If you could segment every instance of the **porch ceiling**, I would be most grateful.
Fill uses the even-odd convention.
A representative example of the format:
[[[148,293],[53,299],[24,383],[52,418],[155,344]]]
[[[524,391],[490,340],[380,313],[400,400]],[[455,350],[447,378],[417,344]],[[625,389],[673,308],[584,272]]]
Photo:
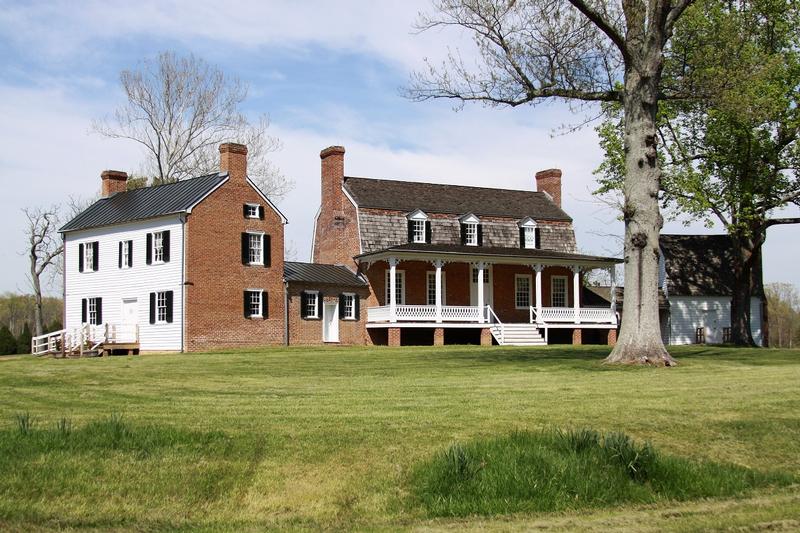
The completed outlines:
[[[469,262],[485,261],[495,264],[521,264],[526,265],[535,264],[564,266],[569,265],[587,266],[594,268],[606,268],[623,262],[622,259],[607,257],[568,253],[549,250],[466,246],[467,245],[448,245],[413,243],[408,243],[361,255],[355,257],[359,262],[368,263],[384,260],[393,257],[402,260],[413,260],[430,261],[436,259],[441,259],[446,261]]]

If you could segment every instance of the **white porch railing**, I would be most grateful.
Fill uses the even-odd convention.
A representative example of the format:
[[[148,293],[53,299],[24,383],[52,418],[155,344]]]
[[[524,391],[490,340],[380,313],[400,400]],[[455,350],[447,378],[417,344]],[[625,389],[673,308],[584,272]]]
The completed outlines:
[[[486,315],[487,322],[491,323],[496,325],[499,332],[499,341],[501,345],[504,343],[505,337],[505,327],[501,320],[497,316],[491,307],[491,306],[486,305]]]
[[[398,305],[395,308],[395,320],[399,322],[417,321],[422,322],[433,322],[437,321],[435,305]],[[477,306],[441,306],[441,321],[446,322],[481,322],[482,316],[481,308]],[[392,322],[390,306],[380,306],[367,308],[367,322]]]
[[[537,315],[537,309],[534,307],[530,307],[530,322],[539,324],[556,323],[576,323],[576,318],[575,309],[571,307],[542,307],[540,315]],[[578,316],[580,323],[589,323],[616,324],[616,314],[609,308],[580,308],[578,311]]]
[[[83,323],[81,326],[70,330],[64,329],[31,338],[31,353],[35,355],[41,355],[49,353],[81,353],[85,350],[92,350],[103,344],[139,343],[139,325],[114,324],[92,325]]]

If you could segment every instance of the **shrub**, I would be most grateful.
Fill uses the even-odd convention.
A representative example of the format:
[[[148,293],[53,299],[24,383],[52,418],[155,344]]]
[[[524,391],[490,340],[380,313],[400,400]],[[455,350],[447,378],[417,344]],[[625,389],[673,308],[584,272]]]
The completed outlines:
[[[4,355],[15,354],[17,351],[17,342],[15,338],[6,325],[0,327],[0,355]]]

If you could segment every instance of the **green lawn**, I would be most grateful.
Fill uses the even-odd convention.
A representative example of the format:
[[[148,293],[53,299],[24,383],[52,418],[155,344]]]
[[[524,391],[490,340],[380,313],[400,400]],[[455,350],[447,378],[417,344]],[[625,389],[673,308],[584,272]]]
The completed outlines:
[[[671,369],[603,367],[607,347],[493,348],[467,347],[409,348],[274,349],[255,352],[141,356],[75,360],[20,358],[0,359],[0,530],[75,529],[161,530],[368,529],[482,529],[527,530],[532,528],[649,531],[741,528],[800,530],[800,485],[756,489],[739,497],[620,505],[582,510],[458,518],[434,517],[414,499],[411,482],[415,470],[452,445],[543,429],[591,428],[602,432],[623,431],[639,442],[649,441],[661,452],[697,461],[711,461],[800,478],[800,351],[673,348],[681,366]],[[18,418],[28,413],[33,421],[30,430],[23,434]]]

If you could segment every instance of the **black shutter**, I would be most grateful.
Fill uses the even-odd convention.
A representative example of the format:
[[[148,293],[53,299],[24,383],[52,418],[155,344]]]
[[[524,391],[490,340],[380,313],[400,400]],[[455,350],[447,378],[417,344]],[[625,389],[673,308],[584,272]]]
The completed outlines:
[[[360,320],[360,296],[356,294],[355,296],[354,294],[354,312],[355,320]]]
[[[407,226],[408,236],[408,242],[410,243],[414,242],[414,221],[412,220],[408,220]]]
[[[250,293],[246,289],[243,293],[243,309],[244,317],[249,319],[251,315],[250,311],[249,300]]]
[[[96,324],[101,324],[103,323],[102,314],[102,298],[97,297],[99,298],[94,299],[96,300]]]
[[[477,227],[477,245],[479,246],[483,246],[483,237],[482,224],[478,224]]]
[[[118,267],[121,269],[123,266],[123,241],[119,241],[118,246]]]
[[[156,320],[156,293],[152,292],[149,296],[149,324],[155,324]]]
[[[301,293],[301,302],[300,315],[303,319],[307,318],[307,314],[306,310],[308,302],[308,295],[309,294],[304,291],[302,292]]]
[[[339,319],[344,319],[345,317],[345,303],[346,297],[344,294],[340,294],[339,297]]]
[[[83,272],[84,270],[84,245],[85,244],[81,243],[78,248],[79,252],[78,265],[79,272]]]
[[[133,242],[134,241],[131,240],[127,241],[128,251],[128,262],[127,266],[132,268],[133,264]]]
[[[466,224],[461,223],[460,227],[461,233],[461,245],[466,245],[467,241]]]
[[[152,233],[148,233],[146,237],[146,264],[151,266],[152,262],[152,244],[153,240]],[[153,323],[155,322],[150,322]]]
[[[243,216],[244,218],[248,218],[248,206],[247,204],[243,204]]]
[[[432,240],[431,221],[425,221],[425,242],[429,244],[433,241]]]
[[[99,243],[100,242],[96,241],[91,244],[93,247],[93,263],[92,267],[93,271],[98,271],[99,269]]]
[[[525,233],[526,229],[524,227],[520,227],[519,230],[519,244],[520,248],[525,248]]]
[[[242,264],[249,265],[249,240],[248,233],[244,232],[241,234],[242,252]]]
[[[165,293],[166,307],[166,322],[169,323],[173,322],[173,291],[168,291]]]
[[[317,319],[321,319],[323,314],[322,312],[323,310],[323,301],[324,297],[322,292],[318,292],[320,293],[317,293]]]
[[[168,230],[162,232],[163,260],[165,263],[170,261],[170,231]]]
[[[259,205],[258,208],[258,215],[260,220],[264,220],[264,207],[263,205]]]
[[[262,317],[263,319],[267,319],[269,315],[269,299],[268,297],[269,293],[265,291],[263,292],[262,293]]]
[[[86,324],[87,320],[87,299],[82,299],[81,302],[81,322]]]
[[[264,235],[263,240],[263,248],[264,264],[268,269],[271,265],[271,235]]]
[[[534,231],[534,245],[537,250],[541,247],[540,234],[540,230],[537,226]]]

